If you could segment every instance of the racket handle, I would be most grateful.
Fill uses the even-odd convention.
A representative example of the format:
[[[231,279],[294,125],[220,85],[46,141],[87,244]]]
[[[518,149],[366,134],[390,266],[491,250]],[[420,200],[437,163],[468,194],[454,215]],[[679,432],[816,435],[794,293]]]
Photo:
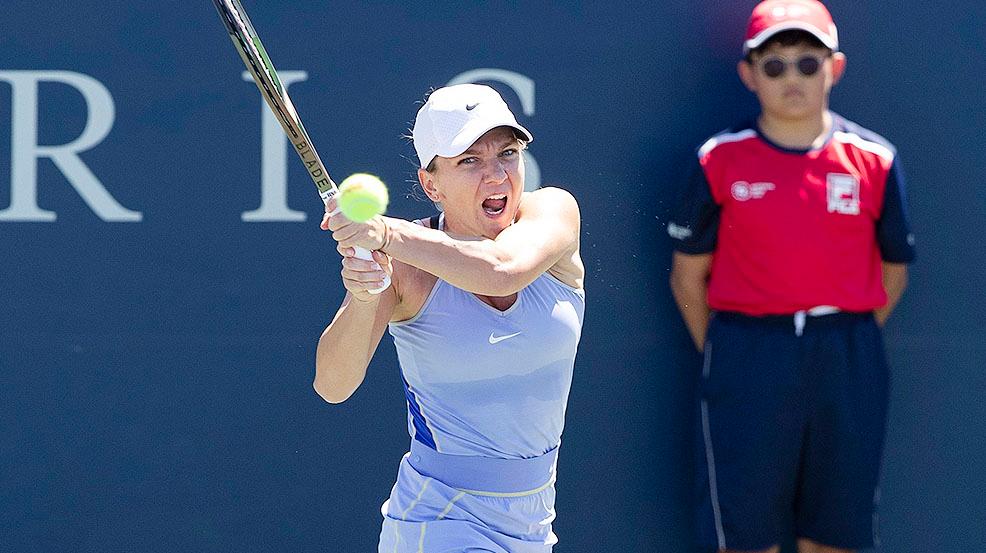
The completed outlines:
[[[391,285],[391,279],[390,275],[385,274],[381,287],[367,290],[370,294],[379,294],[385,291]],[[362,260],[375,261],[372,256],[370,251],[360,247],[355,247],[355,257]],[[327,194],[323,195],[323,201],[327,203],[332,196],[332,192]],[[337,207],[332,212],[331,210],[330,215],[334,215],[342,211]]]
[[[385,291],[390,286],[391,282],[390,276],[385,273],[384,276],[383,282],[380,288],[366,290],[371,294],[379,294]],[[360,247],[355,248],[355,257],[359,259],[373,261],[375,262],[370,251]]]

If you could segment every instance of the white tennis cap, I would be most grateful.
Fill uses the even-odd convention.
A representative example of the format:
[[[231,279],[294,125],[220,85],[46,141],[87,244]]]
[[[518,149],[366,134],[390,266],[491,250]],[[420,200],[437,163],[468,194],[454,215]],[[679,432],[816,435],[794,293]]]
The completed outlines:
[[[514,128],[529,142],[533,140],[531,133],[518,123],[507,105],[499,94],[489,86],[472,84],[459,84],[438,89],[431,94],[423,107],[418,111],[412,131],[412,140],[422,168],[426,168],[436,156],[453,157],[460,155],[485,133],[497,127],[506,126]]]

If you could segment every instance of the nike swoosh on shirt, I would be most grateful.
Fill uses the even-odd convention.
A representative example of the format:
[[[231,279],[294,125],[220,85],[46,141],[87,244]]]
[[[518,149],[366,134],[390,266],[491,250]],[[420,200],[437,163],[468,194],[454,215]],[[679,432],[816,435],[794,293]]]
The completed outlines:
[[[489,340],[489,344],[496,344],[504,340],[517,336],[521,334],[521,332],[519,332],[507,335],[496,337],[492,331]]]

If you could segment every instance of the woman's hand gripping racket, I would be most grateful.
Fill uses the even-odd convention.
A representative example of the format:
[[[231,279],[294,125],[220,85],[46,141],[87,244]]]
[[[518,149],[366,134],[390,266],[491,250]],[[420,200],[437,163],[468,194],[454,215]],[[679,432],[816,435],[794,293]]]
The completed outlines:
[[[267,103],[280,123],[297,153],[301,158],[323,201],[326,205],[341,192],[332,180],[314,148],[305,129],[264,48],[239,0],[213,0],[233,43]],[[357,202],[361,207],[360,216],[366,215],[368,209],[375,215],[382,214],[386,206],[386,188],[381,195],[376,193],[376,202],[371,198],[369,209],[364,201]],[[356,258],[373,261],[371,253],[363,248],[356,248]],[[385,275],[382,286],[370,293],[382,293],[390,284],[390,275]],[[340,196],[337,200],[340,206],[354,203]],[[331,214],[338,213],[338,207]],[[365,200],[365,191],[361,198]],[[345,189],[341,194],[346,195]]]

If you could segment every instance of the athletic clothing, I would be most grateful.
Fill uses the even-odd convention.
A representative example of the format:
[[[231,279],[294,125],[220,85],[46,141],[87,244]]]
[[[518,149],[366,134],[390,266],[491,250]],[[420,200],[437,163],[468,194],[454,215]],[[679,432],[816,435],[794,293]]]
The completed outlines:
[[[550,553],[557,540],[551,526],[554,519],[556,449],[545,455],[531,459],[495,459],[486,457],[449,455],[436,452],[420,442],[412,439],[411,450],[401,461],[397,481],[388,500],[382,507],[383,520],[378,553],[460,553],[464,551],[475,553]]]
[[[792,523],[797,536],[835,547],[860,550],[874,546],[876,538],[876,508],[888,393],[888,373],[879,329],[870,314],[836,313],[806,318],[800,337],[793,316],[756,317],[720,312],[713,315],[706,340],[699,402],[696,468],[697,526],[701,545],[714,549],[761,550],[778,543]]]
[[[398,353],[408,406],[408,426],[412,439],[411,451],[401,462],[397,483],[382,510],[384,518],[379,551],[487,551],[546,553],[556,541],[550,525],[554,517],[554,471],[584,312],[584,294],[546,273],[519,292],[515,303],[503,312],[481,301],[474,295],[438,279],[417,317],[388,325]]]
[[[880,333],[871,313],[888,301],[882,282],[882,262],[909,263],[914,259],[914,242],[905,205],[904,183],[894,147],[881,137],[833,114],[833,129],[821,148],[802,151],[788,150],[772,142],[752,123],[712,136],[698,151],[697,163],[668,229],[677,251],[688,254],[712,254],[707,301],[713,312],[707,335],[698,402],[696,457],[698,481],[697,524],[700,544],[717,549],[758,550],[780,543],[792,523],[797,535],[830,546],[859,549],[874,545],[877,489],[887,406],[887,368]]]
[[[908,263],[914,259],[914,242],[905,205],[904,182],[894,147],[881,137],[834,114],[831,134],[821,148],[807,151],[788,150],[770,142],[753,123],[713,136],[698,150],[697,163],[669,230],[678,251],[691,254],[714,253],[707,301],[712,309],[752,314],[787,314],[821,305],[833,305],[845,311],[866,312],[883,306],[887,300],[882,284],[881,261]]]
[[[408,428],[413,438],[442,453],[500,458],[527,458],[540,456],[559,445],[584,310],[584,295],[546,273],[518,293],[515,303],[503,312],[439,278],[419,315],[408,321],[389,324],[402,370],[408,405]]]

